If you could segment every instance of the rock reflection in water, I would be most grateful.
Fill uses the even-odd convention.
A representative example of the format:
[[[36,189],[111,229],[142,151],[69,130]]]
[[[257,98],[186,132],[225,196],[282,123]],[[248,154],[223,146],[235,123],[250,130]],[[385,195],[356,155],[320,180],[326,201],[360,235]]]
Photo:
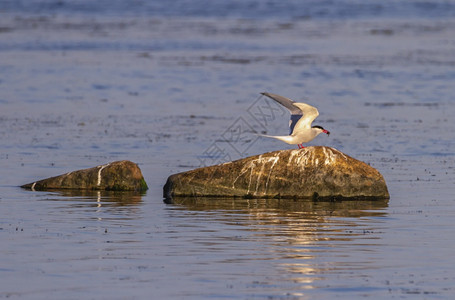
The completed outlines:
[[[299,200],[289,199],[251,199],[229,198],[193,197],[176,197],[172,199],[164,199],[165,203],[170,204],[178,205],[190,210],[230,210],[243,211],[246,213],[250,213],[262,211],[274,211],[285,216],[291,216],[295,215],[308,217],[317,215],[324,216],[358,217],[369,216],[382,216],[386,213],[382,210],[388,206],[388,200],[381,200],[367,201],[363,200],[355,201],[338,201],[334,202],[326,201],[316,201],[297,199]]]
[[[266,264],[273,263],[280,274],[287,274],[284,280],[292,282],[294,291],[291,295],[298,296],[301,290],[317,287],[317,281],[331,275],[357,269],[360,266],[369,266],[374,260],[370,255],[375,252],[374,248],[380,241],[384,219],[387,215],[388,200],[374,201],[356,201],[322,202],[282,199],[247,199],[178,198],[166,201],[178,209],[196,212],[210,211],[210,219],[220,223],[224,226],[228,225],[241,226],[248,232],[246,240],[263,245],[262,249],[256,249]],[[349,252],[344,251],[349,245]]]
[[[51,192],[38,192],[49,194],[42,201],[51,201],[59,203],[50,214],[55,214],[57,218],[62,215],[67,215],[66,219],[70,218],[77,222],[81,221],[85,222],[91,220],[96,220],[100,221],[104,219],[115,220],[124,220],[136,221],[143,202],[142,197],[146,194],[142,193],[129,191],[102,191],[80,190],[58,190]]]
[[[76,199],[82,201],[86,201],[92,204],[96,202],[98,207],[104,203],[110,206],[118,206],[137,205],[142,202],[142,197],[145,193],[134,192],[130,191],[111,191],[79,190],[59,190],[52,194],[56,196],[62,196],[54,199],[57,200],[66,200],[73,201]]]

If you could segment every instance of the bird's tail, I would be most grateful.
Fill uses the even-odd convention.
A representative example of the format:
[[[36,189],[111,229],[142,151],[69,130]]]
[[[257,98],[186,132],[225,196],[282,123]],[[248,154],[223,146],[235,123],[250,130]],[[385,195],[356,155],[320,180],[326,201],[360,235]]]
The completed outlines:
[[[277,139],[289,144],[293,144],[292,137],[290,136],[275,136],[260,134],[257,135],[261,136],[271,138]]]

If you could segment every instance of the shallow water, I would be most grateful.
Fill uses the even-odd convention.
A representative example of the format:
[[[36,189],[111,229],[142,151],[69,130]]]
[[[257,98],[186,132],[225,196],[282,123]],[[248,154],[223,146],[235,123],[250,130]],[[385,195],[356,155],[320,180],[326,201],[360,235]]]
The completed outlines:
[[[124,298],[282,298],[321,299],[371,297],[376,298],[452,298],[454,293],[455,271],[451,263],[455,241],[453,232],[455,169],[455,129],[452,117],[455,113],[455,25],[450,2],[427,1],[419,6],[412,1],[382,2],[380,13],[352,0],[333,7],[324,2],[305,12],[244,1],[259,13],[252,15],[239,3],[230,7],[211,5],[203,13],[172,9],[164,5],[127,8],[117,0],[105,12],[82,1],[71,2],[31,1],[26,5],[19,1],[5,1],[0,13],[0,275],[0,297],[37,299]],[[167,205],[162,198],[162,187],[170,174],[242,157],[290,147],[277,141],[258,137],[251,132],[287,133],[288,114],[259,95],[264,90],[316,105],[321,113],[315,123],[332,131],[330,137],[320,136],[310,144],[332,146],[377,168],[386,178],[391,196],[390,201],[322,203],[271,200],[183,199]],[[121,159],[138,162],[150,189],[145,194],[30,192],[16,186],[40,179]],[[343,5],[360,9],[347,11]]]

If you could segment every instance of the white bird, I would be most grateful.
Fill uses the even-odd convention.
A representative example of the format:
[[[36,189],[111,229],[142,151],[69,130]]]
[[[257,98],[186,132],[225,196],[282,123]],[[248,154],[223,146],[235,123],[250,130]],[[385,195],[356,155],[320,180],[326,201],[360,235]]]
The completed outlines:
[[[297,144],[299,149],[304,148],[303,143],[308,143],[321,133],[325,133],[330,136],[330,132],[322,127],[317,125],[311,126],[312,122],[320,114],[316,108],[305,103],[299,103],[285,97],[269,93],[260,93],[274,100],[288,109],[291,114],[290,123],[289,121],[290,132],[288,136],[279,136],[261,135],[263,136],[277,139],[289,144]]]

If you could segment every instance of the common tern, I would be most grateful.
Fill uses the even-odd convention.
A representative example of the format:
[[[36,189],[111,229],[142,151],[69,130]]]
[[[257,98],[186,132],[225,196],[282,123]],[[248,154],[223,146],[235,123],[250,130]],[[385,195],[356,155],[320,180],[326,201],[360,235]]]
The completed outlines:
[[[330,132],[322,127],[317,125],[311,126],[312,122],[320,114],[316,108],[305,103],[300,103],[279,95],[263,92],[262,94],[274,100],[288,109],[291,114],[289,125],[290,131],[289,136],[279,136],[261,135],[263,136],[277,139],[289,144],[297,144],[299,149],[304,148],[303,143],[308,143],[321,133],[325,133],[330,136]]]

